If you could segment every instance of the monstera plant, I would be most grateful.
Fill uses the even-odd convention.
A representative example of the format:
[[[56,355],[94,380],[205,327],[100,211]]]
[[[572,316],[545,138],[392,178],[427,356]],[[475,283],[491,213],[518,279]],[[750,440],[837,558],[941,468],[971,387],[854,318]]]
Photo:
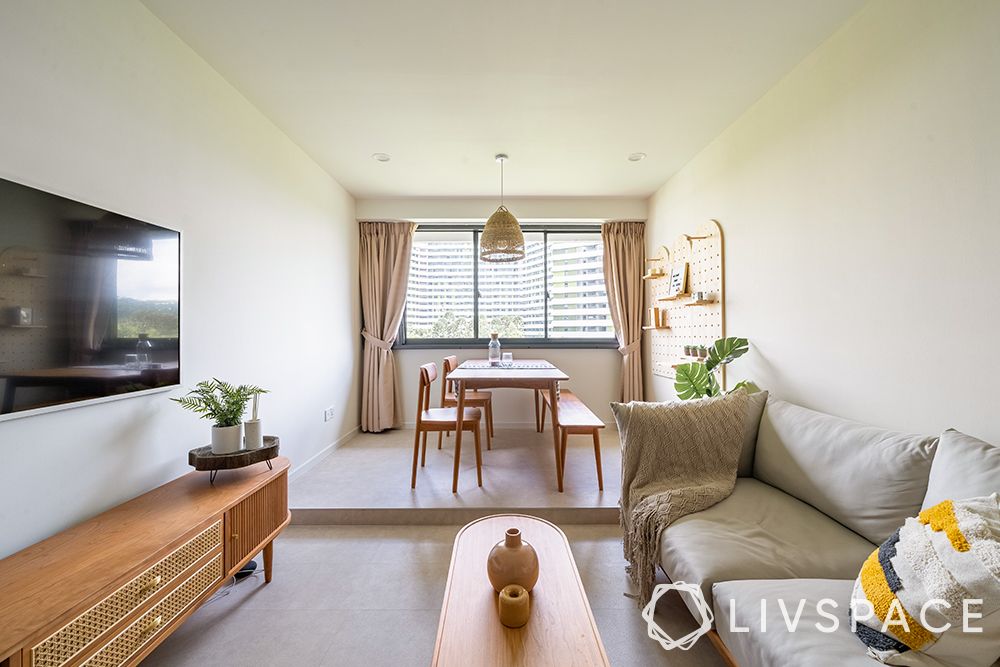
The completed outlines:
[[[717,340],[708,350],[708,355],[705,360],[677,365],[675,369],[675,391],[680,399],[685,400],[718,396],[722,391],[715,373],[734,360],[744,355],[749,349],[748,339],[736,337],[727,337]],[[744,387],[754,387],[750,381],[742,381],[734,387],[732,392]]]

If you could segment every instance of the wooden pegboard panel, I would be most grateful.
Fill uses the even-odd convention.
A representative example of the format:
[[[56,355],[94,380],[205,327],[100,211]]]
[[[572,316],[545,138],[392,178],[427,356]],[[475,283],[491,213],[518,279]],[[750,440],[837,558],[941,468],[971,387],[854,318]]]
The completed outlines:
[[[692,360],[684,355],[684,346],[691,344],[710,346],[717,339],[725,336],[724,240],[721,226],[716,220],[712,220],[691,233],[679,236],[671,249],[669,261],[664,263],[667,277],[648,281],[650,297],[647,306],[655,306],[667,311],[667,329],[651,330],[647,332],[651,339],[651,361],[653,374],[663,377],[674,378],[674,365]],[[691,296],[684,296],[668,301],[660,300],[668,296],[670,268],[678,262],[688,262],[688,284],[687,293],[704,292],[710,293],[714,299],[711,303],[695,304]]]

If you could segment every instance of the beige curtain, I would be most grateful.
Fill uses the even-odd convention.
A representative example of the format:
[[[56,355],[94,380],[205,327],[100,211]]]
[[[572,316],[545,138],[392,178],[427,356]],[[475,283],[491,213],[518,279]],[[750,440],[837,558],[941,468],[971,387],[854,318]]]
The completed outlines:
[[[644,223],[633,221],[609,221],[602,226],[602,237],[604,248],[604,273],[609,305],[619,347],[619,351],[623,357],[621,392],[621,401],[643,401],[643,372],[641,359],[642,327],[644,292],[642,277],[644,266]]]
[[[405,304],[412,242],[416,224],[409,222],[360,222],[360,281],[363,331],[362,406],[361,429],[368,432],[379,432],[401,424],[402,411],[398,381],[396,375],[392,346],[396,340]]]

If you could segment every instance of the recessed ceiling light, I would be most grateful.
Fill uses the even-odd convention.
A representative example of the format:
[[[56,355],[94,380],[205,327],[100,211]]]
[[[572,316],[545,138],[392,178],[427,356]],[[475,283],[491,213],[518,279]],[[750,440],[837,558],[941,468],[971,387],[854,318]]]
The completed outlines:
[[[391,156],[389,154],[380,152],[375,152],[377,153],[373,153],[371,157],[375,160],[381,162],[388,162],[391,160]]]
[[[641,152],[635,152],[628,155],[628,160],[633,162],[637,162],[642,160],[647,157],[645,153]]]

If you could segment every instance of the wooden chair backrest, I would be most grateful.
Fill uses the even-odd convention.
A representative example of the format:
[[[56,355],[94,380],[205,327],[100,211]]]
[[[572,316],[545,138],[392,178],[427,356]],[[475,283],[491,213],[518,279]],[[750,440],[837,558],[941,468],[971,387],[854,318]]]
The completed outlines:
[[[457,356],[453,355],[449,355],[443,359],[442,372],[444,380],[442,383],[441,397],[442,405],[446,394],[449,391],[454,391],[454,383],[450,380],[448,380],[448,375],[459,366]]]
[[[418,428],[422,420],[421,417],[424,410],[430,407],[430,393],[432,383],[437,379],[438,375],[437,367],[435,363],[431,362],[420,366],[420,371],[417,412],[417,422]]]

